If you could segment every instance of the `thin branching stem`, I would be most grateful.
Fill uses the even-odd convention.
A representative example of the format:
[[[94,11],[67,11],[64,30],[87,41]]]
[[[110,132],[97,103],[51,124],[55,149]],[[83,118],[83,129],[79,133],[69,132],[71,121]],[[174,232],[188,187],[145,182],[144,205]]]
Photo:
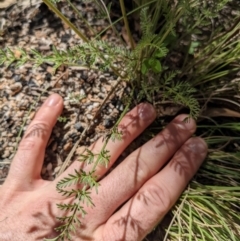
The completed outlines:
[[[147,7],[148,6],[152,3],[156,2],[158,0],[154,0],[150,1],[136,8],[135,8],[131,11],[127,13],[126,12],[126,16],[129,16],[133,14],[134,13],[135,13],[143,8]],[[123,20],[123,16],[121,17],[120,17],[115,21],[111,23],[113,24],[108,26],[102,30],[99,34],[95,36],[95,39],[99,38],[102,34],[112,27],[112,25],[115,25],[119,22]]]
[[[135,44],[134,46],[134,42],[131,31],[129,27],[128,19],[127,18],[126,11],[125,7],[124,0],[120,0],[120,5],[123,17],[124,23],[124,25],[126,29],[130,44],[132,50],[133,48],[134,50]]]
[[[121,41],[123,44],[123,41],[121,37],[120,36],[120,35],[115,26],[112,22],[109,11],[105,4],[103,0],[100,0],[101,3],[107,15],[107,18],[111,27],[112,27],[112,29],[114,32],[118,37]]]

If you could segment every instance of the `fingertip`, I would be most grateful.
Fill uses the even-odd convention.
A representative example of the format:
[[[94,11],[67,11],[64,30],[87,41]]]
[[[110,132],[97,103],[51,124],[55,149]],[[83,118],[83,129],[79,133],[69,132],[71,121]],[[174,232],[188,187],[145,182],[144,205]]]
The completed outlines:
[[[186,114],[181,114],[177,116],[173,121],[173,122],[178,123],[180,124],[178,125],[184,126],[184,128],[189,130],[192,134],[193,133],[196,131],[196,121],[188,115]]]
[[[57,119],[61,113],[63,109],[63,99],[59,94],[55,93],[54,93],[47,97],[43,104],[38,111],[37,116],[36,114],[35,120],[42,120],[45,118],[50,119],[48,120],[53,120],[53,127],[56,123]]]
[[[141,120],[149,122],[147,121],[153,121],[156,117],[156,112],[154,106],[149,103],[142,103],[138,105],[138,115]]]
[[[53,94],[51,94],[45,101],[43,105],[46,106],[51,107],[56,106],[63,105],[63,100],[61,96],[59,94],[55,93]]]
[[[193,153],[197,153],[199,156],[200,157],[199,160],[202,161],[204,160],[206,156],[208,151],[208,147],[206,142],[202,138],[198,137],[193,137],[189,139],[186,143],[186,144],[189,150],[193,152]]]
[[[142,133],[154,120],[156,117],[156,112],[154,108],[151,104],[147,103],[140,103],[132,109],[123,117],[118,126],[119,131],[122,133],[122,138],[125,140],[131,137],[131,140],[135,139],[138,135]]]

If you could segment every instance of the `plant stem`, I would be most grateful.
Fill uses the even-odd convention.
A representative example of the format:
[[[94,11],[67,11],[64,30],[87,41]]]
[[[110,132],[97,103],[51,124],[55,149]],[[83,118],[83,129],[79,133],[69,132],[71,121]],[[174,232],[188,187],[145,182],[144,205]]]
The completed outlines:
[[[89,41],[82,32],[78,30],[76,26],[72,23],[58,10],[54,4],[53,4],[48,0],[43,0],[44,3],[59,17],[72,29],[73,29],[76,34],[85,42],[89,42]],[[122,77],[120,78],[124,78],[122,76],[116,68],[112,66],[110,66],[113,71],[116,75]],[[106,60],[104,56],[102,54],[101,56],[102,60]]]
[[[78,28],[72,23],[58,10],[54,4],[49,1],[51,0],[42,0],[58,17],[64,21],[64,23],[65,23],[72,29],[73,29],[76,34],[85,42],[89,42],[89,41],[82,32],[78,30]]]
[[[158,0],[153,0],[147,3],[142,5],[143,6],[138,7],[127,13],[126,12],[126,16],[128,16],[138,11],[138,10],[142,10],[141,9],[148,6],[152,3],[156,2]],[[123,16],[119,18],[115,21],[100,32],[95,38],[95,39],[99,38],[102,34],[114,25],[121,21],[123,18]]]
[[[79,11],[70,0],[66,0],[68,3],[72,8],[78,16],[84,23],[88,28],[89,29],[94,33],[95,36],[96,34],[96,32],[94,30],[86,20],[83,16],[82,18],[82,15]]]
[[[131,47],[131,49],[134,49],[135,44],[134,43],[131,32],[129,26],[127,17],[126,12],[124,1],[125,0],[120,0],[120,5],[123,17],[124,23],[125,29],[126,27],[127,35],[128,35]]]
[[[103,0],[99,0],[101,3],[107,15],[107,18],[109,22],[111,27],[112,27],[112,29],[114,32],[119,38],[119,40],[120,38],[123,44],[123,41],[121,37],[120,36],[120,35],[116,28],[115,27],[115,26],[112,22],[110,15],[108,11],[108,9],[105,4]]]

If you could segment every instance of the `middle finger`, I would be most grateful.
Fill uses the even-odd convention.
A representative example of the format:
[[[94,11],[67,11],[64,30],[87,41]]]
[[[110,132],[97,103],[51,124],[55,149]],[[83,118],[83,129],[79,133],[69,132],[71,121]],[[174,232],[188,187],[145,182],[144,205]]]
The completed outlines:
[[[121,121],[118,126],[118,131],[122,132],[122,136],[121,140],[114,141],[110,139],[105,149],[109,152],[109,156],[110,156],[108,165],[106,167],[102,165],[98,165],[94,174],[100,179],[109,169],[126,147],[150,124],[152,123],[156,116],[155,110],[154,110],[153,106],[147,103],[141,103],[126,114]],[[53,182],[55,188],[56,183],[66,177],[70,174],[74,174],[74,170],[79,170],[81,169],[88,173],[92,169],[95,164],[95,162],[91,164],[87,165],[78,161],[74,161],[70,167],[61,175]],[[88,149],[93,153],[96,154],[100,153],[104,143],[102,137]]]

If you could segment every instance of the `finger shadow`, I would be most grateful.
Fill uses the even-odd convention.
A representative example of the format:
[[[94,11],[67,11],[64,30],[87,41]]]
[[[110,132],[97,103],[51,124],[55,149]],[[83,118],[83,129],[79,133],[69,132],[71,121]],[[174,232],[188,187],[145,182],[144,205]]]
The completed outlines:
[[[59,216],[54,212],[54,207],[52,207],[56,204],[52,204],[49,200],[49,202],[47,202],[45,211],[37,211],[31,216],[34,218],[33,225],[32,225],[28,228],[27,232],[29,236],[34,237],[34,241],[43,241],[45,238],[50,239],[57,237],[60,233],[54,229],[64,224],[55,217]],[[93,241],[92,237],[89,236],[84,234],[84,230],[87,228],[85,224],[81,224],[79,225],[75,223],[74,223],[76,230],[75,234],[78,238],[82,238],[82,240],[91,241]],[[66,211],[62,211],[61,217],[67,216],[67,212]],[[74,232],[70,234],[73,236]]]
[[[187,136],[185,132],[189,129],[185,126],[189,123],[174,119],[174,124],[168,124],[168,130],[170,131],[160,133],[153,138],[154,148],[157,149],[164,145],[169,152],[171,151],[170,145],[174,144],[178,147],[176,151],[180,148],[183,143],[182,136]],[[131,229],[135,231],[138,237],[142,237],[146,235],[149,230],[144,229],[144,220],[140,220],[136,218],[131,215],[133,206],[132,207],[134,198],[132,198],[126,215],[115,221],[114,224],[118,226],[118,230],[120,227],[122,230],[120,239],[116,239],[115,241],[124,241],[128,240],[127,238],[128,230]],[[196,164],[195,160],[196,154],[192,154],[190,149],[184,148],[182,153],[182,157],[179,159],[177,155],[170,163],[170,167],[172,167],[176,174],[184,178],[185,181],[189,181],[189,178],[196,169]],[[137,194],[136,198],[142,203],[143,210],[144,212],[144,206],[149,206],[154,205],[149,200],[146,195],[142,194]],[[158,233],[161,232],[161,236],[164,237],[164,227],[170,224],[171,220],[171,214],[167,214],[163,220],[163,224],[160,229],[156,229]],[[139,162],[141,159],[139,158],[142,150],[141,146],[137,151],[136,166],[134,174],[135,176],[135,184],[137,184],[137,174],[139,170]],[[161,199],[164,199],[164,195],[160,189],[157,195],[154,193],[150,194],[152,197],[157,196]],[[159,170],[156,170],[156,173],[164,168],[169,162],[175,153],[172,153],[172,156],[169,156],[169,158]],[[149,234],[148,237],[152,237],[153,235]],[[159,217],[159,220],[163,217]],[[154,154],[156,153],[153,149]],[[159,160],[161,157],[159,155]]]
[[[27,233],[33,237],[35,237],[36,241],[44,240],[44,238],[53,238],[57,236],[57,232],[54,230],[60,223],[61,222],[56,222],[56,216],[54,215],[53,208],[51,202],[48,202],[46,205],[46,210],[44,211],[36,211],[36,212],[32,214],[33,220],[34,218],[33,224],[28,228]]]
[[[122,139],[124,140],[130,137],[131,135],[129,131],[129,128],[136,127],[134,128],[138,128],[142,127],[140,125],[140,119],[139,114],[133,115],[131,112],[127,114],[126,113],[125,118],[130,120],[128,124],[120,124],[119,123],[118,128],[122,135]],[[137,106],[136,109],[137,107],[137,113],[140,111],[138,110],[142,107]],[[147,119],[146,122],[149,122],[150,119],[150,117],[148,121]]]

